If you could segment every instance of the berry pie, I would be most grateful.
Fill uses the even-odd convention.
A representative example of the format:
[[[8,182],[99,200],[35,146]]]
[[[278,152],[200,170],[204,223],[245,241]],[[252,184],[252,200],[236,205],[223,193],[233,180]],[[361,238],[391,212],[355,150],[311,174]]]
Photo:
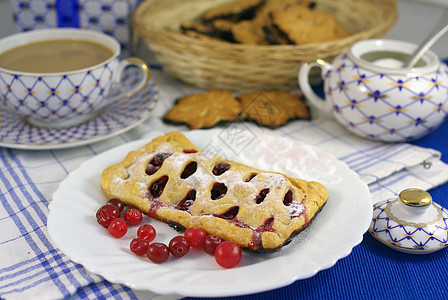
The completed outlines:
[[[104,194],[109,198],[119,198],[127,204],[138,208],[152,217],[183,228],[198,227],[203,228],[209,234],[213,234],[251,250],[260,252],[278,250],[295,234],[306,228],[327,201],[328,191],[322,184],[290,177],[280,173],[263,171],[201,151],[179,132],[171,132],[163,136],[158,137],[138,150],[130,152],[123,161],[104,169],[100,183]]]

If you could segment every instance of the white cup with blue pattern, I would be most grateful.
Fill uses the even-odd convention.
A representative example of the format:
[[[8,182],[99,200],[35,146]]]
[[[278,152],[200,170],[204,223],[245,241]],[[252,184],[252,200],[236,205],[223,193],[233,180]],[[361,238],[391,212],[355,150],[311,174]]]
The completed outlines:
[[[298,79],[300,88],[311,105],[321,111],[332,113],[335,119],[349,130],[359,136],[376,141],[391,142],[407,142],[420,138],[436,129],[445,120],[448,109],[448,67],[433,52],[428,51],[413,69],[401,67],[418,46],[409,42],[381,39],[375,40],[365,40],[354,44],[349,50],[338,56],[330,63],[319,59],[302,65],[299,71]],[[321,68],[324,82],[324,88],[325,100],[318,96],[311,87],[309,81],[310,70],[315,67]]]
[[[74,126],[84,123],[98,114],[99,110],[116,101],[133,95],[145,87],[150,77],[149,67],[141,60],[133,57],[120,59],[120,45],[116,39],[106,34],[90,30],[70,28],[56,28],[30,31],[9,36],[0,40],[0,56],[8,51],[12,52],[18,47],[31,43],[38,43],[44,41],[69,39],[86,41],[99,44],[111,50],[111,56],[96,64],[78,69],[60,72],[17,71],[0,66],[0,101],[12,110],[16,111],[28,122],[34,126],[54,128],[61,128]],[[127,89],[120,84],[123,71],[129,67],[137,67],[142,74],[132,87]]]

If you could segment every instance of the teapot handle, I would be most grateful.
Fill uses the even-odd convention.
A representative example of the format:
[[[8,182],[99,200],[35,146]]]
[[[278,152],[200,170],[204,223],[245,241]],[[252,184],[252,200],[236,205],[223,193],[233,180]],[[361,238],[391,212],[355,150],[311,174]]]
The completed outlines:
[[[332,65],[322,59],[318,59],[313,61],[309,62],[303,64],[300,69],[298,75],[298,83],[301,90],[309,102],[317,108],[326,112],[331,113],[331,106],[328,101],[318,96],[312,89],[309,82],[309,74],[310,70],[314,67],[318,67],[322,69],[321,76],[322,74],[323,79],[326,73],[332,70]]]

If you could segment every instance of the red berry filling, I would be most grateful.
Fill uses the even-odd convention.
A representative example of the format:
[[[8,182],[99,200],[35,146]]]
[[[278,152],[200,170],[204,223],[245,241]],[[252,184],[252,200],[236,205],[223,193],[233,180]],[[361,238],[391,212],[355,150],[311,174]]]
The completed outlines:
[[[158,171],[162,165],[164,160],[171,155],[173,154],[171,153],[159,153],[155,155],[154,156],[148,164],[145,171],[147,175],[151,175]]]
[[[216,176],[222,175],[224,173],[228,170],[230,169],[230,164],[226,163],[219,163],[215,165],[212,171],[212,173]]]
[[[298,217],[305,213],[305,205],[304,207],[303,200],[305,199],[302,199],[302,203],[300,203],[296,201],[294,201],[294,197],[293,192],[290,188],[285,195],[283,200],[283,204],[287,207],[290,218],[293,218]],[[305,222],[308,223],[308,219],[305,214]]]
[[[266,219],[264,223],[259,227],[258,227],[256,231],[259,232],[265,232],[269,231],[270,232],[275,231],[272,227],[272,226],[274,222],[274,218],[272,217],[267,219]]]
[[[194,149],[184,149],[183,152],[184,153],[188,154],[197,153],[198,151]]]
[[[235,219],[239,211],[239,207],[237,206],[235,206],[228,209],[228,210],[221,214],[214,214],[215,217],[218,217],[223,219],[230,220]]]
[[[155,181],[150,185],[149,191],[153,198],[159,198],[162,194],[165,187],[168,181],[169,178],[166,174]]]
[[[252,173],[245,179],[244,180],[245,182],[249,182],[256,176],[258,175],[256,173]]]
[[[292,205],[291,204],[293,200],[293,193],[291,189],[289,189],[287,193],[285,195],[283,200],[283,204],[286,206]]]
[[[197,168],[197,162],[193,161],[188,164],[183,171],[180,177],[183,179],[185,179],[189,177],[196,172]]]
[[[212,200],[216,200],[222,198],[227,192],[227,187],[222,183],[214,183],[213,187],[211,191],[211,198]]]
[[[190,208],[193,204],[196,198],[196,190],[190,190],[184,198],[180,201],[176,207],[176,209],[183,211],[189,211]]]
[[[259,194],[258,194],[254,200],[255,203],[258,204],[262,203],[269,192],[270,191],[269,188],[267,188],[262,190],[261,190]]]
[[[262,233],[267,232],[275,232],[275,229],[272,227],[274,222],[274,218],[272,217],[265,220],[264,223],[254,230],[254,234],[253,235],[251,241],[249,245],[249,248],[258,248],[261,244],[262,243],[261,238]]]

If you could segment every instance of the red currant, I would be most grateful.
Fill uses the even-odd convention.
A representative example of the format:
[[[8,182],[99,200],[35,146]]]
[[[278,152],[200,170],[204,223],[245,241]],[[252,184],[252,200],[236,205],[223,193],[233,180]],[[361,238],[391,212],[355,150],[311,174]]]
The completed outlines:
[[[182,236],[177,236],[173,238],[172,238],[170,242],[169,243],[169,249],[171,254],[176,257],[182,257],[189,252],[190,248],[190,245],[186,238]]]
[[[106,204],[99,208],[96,214],[96,218],[98,223],[103,226],[107,228],[112,220],[120,217],[120,213],[119,209],[115,206],[110,204]]]
[[[145,225],[140,226],[137,231],[137,236],[142,239],[146,240],[148,243],[154,240],[156,236],[156,231],[152,225],[148,224],[143,224]]]
[[[205,239],[207,235],[206,231],[204,229],[196,227],[192,227],[187,229],[184,233],[184,236],[187,240],[192,248],[202,248]]]
[[[165,244],[161,243],[153,243],[148,246],[147,253],[147,257],[152,261],[155,263],[161,263],[167,260],[169,256],[169,250],[167,246]]]
[[[235,266],[240,262],[242,257],[242,253],[240,247],[234,243],[229,241],[224,241],[217,246],[215,252],[215,259],[218,264],[219,265],[224,268],[231,268]]]
[[[110,223],[108,227],[108,230],[111,235],[117,238],[120,238],[126,234],[128,228],[127,224],[123,219],[119,218],[114,218]]]
[[[206,239],[205,239],[203,247],[205,252],[211,255],[214,255],[216,247],[222,242],[222,240],[219,236],[213,235],[207,235]]]
[[[138,225],[142,220],[142,214],[139,210],[134,208],[129,208],[131,209],[127,209],[124,215],[124,219],[127,223],[127,224],[131,226]]]
[[[150,244],[146,241],[142,239],[138,238],[135,238],[131,241],[130,246],[130,250],[134,253],[141,256],[145,255],[147,252],[148,246]]]
[[[114,198],[110,199],[107,203],[107,204],[111,204],[115,206],[119,209],[120,212],[123,211],[125,204],[124,206],[124,202],[117,198]]]

